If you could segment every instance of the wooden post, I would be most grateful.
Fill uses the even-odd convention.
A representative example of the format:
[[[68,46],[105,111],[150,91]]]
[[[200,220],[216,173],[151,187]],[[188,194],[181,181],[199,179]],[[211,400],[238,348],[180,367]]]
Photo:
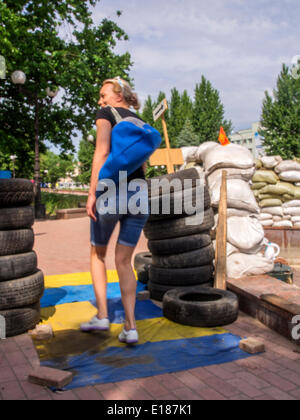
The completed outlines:
[[[174,167],[171,160],[170,151],[170,143],[168,134],[166,120],[165,121],[165,116],[163,113],[162,118],[162,123],[164,134],[166,146],[167,154],[167,164],[168,174],[174,173]]]
[[[216,241],[215,274],[215,278],[214,287],[222,290],[226,290],[227,286],[227,171],[222,171],[222,183],[220,195],[219,212],[219,218],[217,230]]]

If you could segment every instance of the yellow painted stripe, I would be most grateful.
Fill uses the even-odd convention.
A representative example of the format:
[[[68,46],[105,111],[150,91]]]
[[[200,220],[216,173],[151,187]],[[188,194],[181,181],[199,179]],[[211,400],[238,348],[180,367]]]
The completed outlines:
[[[225,334],[227,331],[222,328],[213,328],[207,329],[184,326],[170,321],[165,318],[157,318],[137,321],[137,327],[140,337],[139,344],[150,342],[158,342],[168,340],[178,340],[186,338],[192,338],[206,336],[210,336],[218,334]],[[79,303],[63,304],[56,307],[42,308],[41,313],[43,324],[51,324],[54,332],[58,332],[74,330],[79,330],[80,324],[89,321],[97,312],[96,308],[89,302],[77,302]],[[111,324],[110,332],[105,337],[105,345],[108,347],[122,347],[117,338],[123,326],[119,324]]]
[[[67,286],[92,285],[92,280],[91,273],[87,272],[88,273],[77,273],[61,275],[57,275],[45,276],[45,288],[57,288]],[[108,283],[115,283],[119,281],[117,271],[115,270],[107,270]]]

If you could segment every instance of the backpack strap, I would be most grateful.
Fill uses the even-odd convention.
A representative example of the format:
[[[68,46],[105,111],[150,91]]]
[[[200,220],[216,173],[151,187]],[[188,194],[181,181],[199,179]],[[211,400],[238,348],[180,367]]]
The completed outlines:
[[[116,123],[116,124],[120,123],[123,119],[119,113],[114,107],[110,106],[108,106],[110,109],[115,119]]]

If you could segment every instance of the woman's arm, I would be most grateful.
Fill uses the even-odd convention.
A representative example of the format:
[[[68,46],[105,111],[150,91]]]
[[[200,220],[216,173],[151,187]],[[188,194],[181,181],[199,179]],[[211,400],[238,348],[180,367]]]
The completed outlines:
[[[98,181],[99,173],[102,167],[106,161],[110,153],[111,143],[111,135],[112,127],[110,122],[104,119],[100,119],[96,121],[97,130],[96,149],[94,155],[92,167],[92,172],[90,184],[89,196],[86,208],[89,217],[96,221],[96,192]]]

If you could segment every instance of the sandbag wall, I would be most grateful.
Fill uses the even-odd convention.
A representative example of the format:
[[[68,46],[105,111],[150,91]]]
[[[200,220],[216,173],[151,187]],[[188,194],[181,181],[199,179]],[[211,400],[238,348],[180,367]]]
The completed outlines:
[[[162,301],[164,295],[168,290],[183,287],[188,287],[192,289],[196,286],[207,286],[212,287],[213,283],[214,269],[213,263],[214,257],[214,249],[210,235],[210,231],[214,224],[214,215],[211,206],[209,192],[200,170],[193,168],[188,170],[180,171],[172,175],[167,175],[156,179],[160,181],[164,179],[170,182],[176,179],[181,181],[178,188],[174,187],[173,191],[168,194],[163,194],[159,191],[154,192],[150,185],[155,179],[149,181],[150,212],[152,213],[145,227],[144,232],[148,240],[148,247],[152,254],[152,264],[149,270],[149,280],[148,287],[152,299]],[[193,206],[196,212],[201,211],[201,215],[188,215],[185,211],[186,207],[184,205],[181,214],[176,214],[174,203],[183,203],[183,196],[186,203],[189,207]],[[184,180],[192,180],[191,188],[184,190]],[[170,200],[170,211],[164,211],[163,204]],[[202,182],[201,190],[195,183],[201,178]],[[151,210],[155,208],[160,210],[155,215]],[[199,195],[197,198],[197,190]]]
[[[274,263],[264,257],[263,253],[265,248],[264,244],[266,240],[263,227],[259,220],[259,216],[260,210],[250,186],[250,182],[255,172],[255,162],[251,153],[247,148],[237,145],[231,144],[225,147],[213,142],[205,142],[197,148],[184,149],[185,165],[197,165],[203,167],[207,179],[210,192],[212,205],[215,213],[215,230],[218,223],[218,209],[220,201],[220,194],[222,179],[222,171],[227,170],[227,201],[228,209],[227,214],[228,218],[227,259],[227,271],[228,277],[235,278],[250,275],[258,275],[267,273],[272,271],[274,267]]]
[[[291,160],[283,161],[281,157],[277,156],[261,158],[257,163],[257,170],[252,180],[252,188],[260,207],[261,213],[259,217],[263,226],[268,227],[300,227],[300,162]]]
[[[34,198],[33,186],[30,181],[22,179],[10,179],[8,180],[0,180],[0,316],[5,318],[6,329],[5,333],[6,337],[15,336],[26,332],[30,329],[34,328],[40,319],[40,307],[39,303],[44,291],[44,278],[43,274],[37,267],[37,258],[36,254],[33,250],[34,240],[34,234],[32,228],[34,221],[34,210],[31,204]]]

